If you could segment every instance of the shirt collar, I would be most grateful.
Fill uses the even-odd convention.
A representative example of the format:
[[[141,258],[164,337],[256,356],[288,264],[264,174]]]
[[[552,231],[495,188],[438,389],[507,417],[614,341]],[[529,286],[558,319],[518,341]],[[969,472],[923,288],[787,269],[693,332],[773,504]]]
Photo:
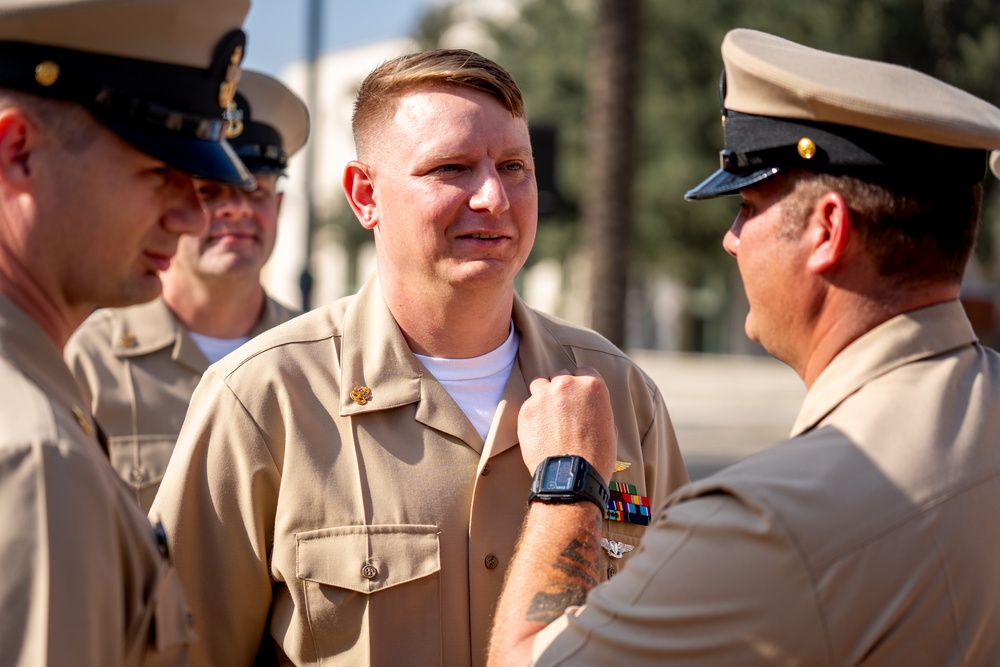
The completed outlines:
[[[908,363],[938,355],[976,342],[977,338],[960,302],[952,300],[895,316],[859,337],[840,352],[821,373],[807,393],[792,431],[793,437],[813,428],[847,398],[873,379]]]

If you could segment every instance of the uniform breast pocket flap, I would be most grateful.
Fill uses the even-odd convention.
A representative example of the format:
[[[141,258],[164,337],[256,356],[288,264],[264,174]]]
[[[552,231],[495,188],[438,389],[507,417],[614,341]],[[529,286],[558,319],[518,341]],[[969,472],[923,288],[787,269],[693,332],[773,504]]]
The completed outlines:
[[[298,534],[296,538],[296,571],[299,579],[367,594],[373,593],[435,574],[440,571],[440,552],[437,526],[428,525],[377,525],[373,526],[348,526],[322,529]]]

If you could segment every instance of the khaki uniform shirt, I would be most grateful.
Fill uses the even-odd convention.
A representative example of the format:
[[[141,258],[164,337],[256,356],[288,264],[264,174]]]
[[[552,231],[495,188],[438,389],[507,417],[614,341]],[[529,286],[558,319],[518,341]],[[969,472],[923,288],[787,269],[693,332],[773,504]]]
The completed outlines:
[[[650,526],[641,552],[618,578],[592,591],[586,606],[561,617],[535,639],[538,665],[690,665],[707,666],[798,665],[803,666],[1000,665],[1000,468],[1000,355],[979,345],[960,304],[956,300],[897,316],[856,340],[834,359],[807,393],[790,440],[679,491]]]
[[[72,336],[65,349],[64,355],[102,429],[108,434],[110,459],[114,468],[130,484],[141,507],[147,512],[158,488],[195,388],[209,363],[186,327],[179,322],[161,298],[149,303],[121,309],[101,309],[90,316]],[[299,314],[267,297],[259,322],[250,333],[252,337]]]
[[[162,550],[153,528],[135,504],[128,489],[111,468],[95,433],[94,422],[56,346],[37,324],[5,297],[0,298],[0,566],[0,665],[65,665],[101,667],[175,665],[187,664],[187,645],[193,637],[179,580]]]
[[[357,294],[266,333],[211,368],[200,384],[151,514],[163,520],[191,603],[200,640],[192,648],[193,664],[249,665],[264,637],[265,652],[283,654],[292,664],[419,666],[483,664],[492,615],[526,510],[530,478],[517,445],[516,418],[534,377],[586,364],[597,368],[610,385],[619,432],[618,459],[632,465],[612,479],[635,484],[640,494],[662,499],[687,479],[664,402],[650,379],[618,350],[596,334],[538,314],[516,299],[512,318],[521,338],[517,358],[485,443],[443,387],[417,362],[392,318],[374,277]],[[605,522],[606,536],[638,546],[644,526]],[[604,555],[603,569],[610,575],[626,561]]]

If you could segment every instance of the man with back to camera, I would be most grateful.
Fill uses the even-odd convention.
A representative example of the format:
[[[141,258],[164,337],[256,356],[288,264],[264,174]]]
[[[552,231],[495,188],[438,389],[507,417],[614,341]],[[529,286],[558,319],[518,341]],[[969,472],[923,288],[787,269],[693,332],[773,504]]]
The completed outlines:
[[[597,588],[585,575],[594,571],[597,514],[587,502],[559,505],[535,501],[529,512],[492,632],[491,665],[753,665],[989,665],[1000,663],[1000,565],[1000,534],[991,529],[1000,505],[1000,356],[979,344],[958,299],[960,282],[976,238],[988,149],[1000,147],[1000,110],[947,84],[905,68],[817,51],[764,33],[735,29],[723,41],[725,146],[721,169],[686,195],[693,200],[739,194],[743,205],[722,246],[737,259],[750,307],[745,332],[802,376],[808,391],[789,440],[682,489],[656,511],[640,552],[618,578]],[[549,455],[581,455],[605,475],[612,469],[605,445],[613,436],[606,389],[593,371],[536,380],[520,417],[521,446],[527,466],[545,475]],[[561,569],[572,554],[579,568]]]
[[[159,273],[168,267],[182,234],[198,234],[207,222],[191,174],[248,187],[253,179],[224,141],[224,111],[235,89],[245,42],[240,28],[248,9],[247,1],[135,0],[131,2],[24,1],[0,3],[0,371],[0,609],[0,664],[110,666],[185,664],[192,634],[182,593],[161,532],[156,532],[108,463],[99,430],[60,353],[70,335],[96,306],[123,306],[153,299],[160,293]]]
[[[620,471],[612,478],[635,497],[633,504],[606,510],[601,580],[615,573],[641,538],[650,505],[687,480],[670,421],[658,389],[626,356],[597,334],[532,311],[515,295],[513,281],[533,245],[537,216],[537,190],[522,96],[509,74],[494,62],[465,50],[441,50],[399,57],[377,67],[361,84],[352,121],[359,158],[345,167],[344,191],[361,224],[374,232],[378,271],[355,294],[263,334],[207,371],[198,388],[150,515],[162,519],[191,604],[199,640],[191,649],[194,664],[250,664],[263,641],[261,656],[297,664],[481,665],[494,607],[526,507],[524,499],[530,480],[517,448],[516,415],[533,377],[580,364],[598,367],[612,385],[620,438],[607,446]]]
[[[305,104],[282,83],[262,73],[242,71],[226,139],[256,179],[256,187],[249,191],[225,182],[201,179],[196,183],[200,197],[211,215],[209,225],[201,234],[182,236],[170,268],[160,274],[163,296],[149,303],[121,309],[104,309],[91,316],[71,337],[64,354],[97,420],[108,435],[112,465],[133,488],[143,511],[148,511],[174,447],[191,396],[203,372],[213,363],[256,335],[299,314],[267,296],[260,282],[261,271],[274,246],[282,196],[277,185],[287,166],[287,160],[303,146],[309,133],[309,116]]]

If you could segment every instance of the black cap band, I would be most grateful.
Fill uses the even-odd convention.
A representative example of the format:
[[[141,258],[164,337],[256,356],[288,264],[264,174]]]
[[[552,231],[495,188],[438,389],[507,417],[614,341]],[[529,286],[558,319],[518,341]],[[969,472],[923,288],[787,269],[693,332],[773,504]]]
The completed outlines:
[[[257,120],[253,114],[253,109],[247,97],[238,91],[233,104],[227,112],[228,123],[227,138],[236,153],[252,173],[267,174],[283,174],[287,164],[287,158],[280,133],[271,125]]]
[[[728,111],[725,117],[725,149],[720,155],[723,169],[734,172],[756,171],[765,167],[776,167],[783,170],[799,168],[823,172],[847,173],[905,179],[942,179],[971,184],[985,178],[986,150],[950,147],[847,126],[800,120],[757,116]]]
[[[720,170],[686,194],[685,199],[697,200],[738,193],[742,189],[779,173],[794,169],[853,176],[868,180],[889,183],[907,183],[918,187],[922,184],[971,184],[981,181],[986,174],[987,150],[950,147],[837,124],[752,115],[726,110],[724,117],[725,149],[720,152]]]

